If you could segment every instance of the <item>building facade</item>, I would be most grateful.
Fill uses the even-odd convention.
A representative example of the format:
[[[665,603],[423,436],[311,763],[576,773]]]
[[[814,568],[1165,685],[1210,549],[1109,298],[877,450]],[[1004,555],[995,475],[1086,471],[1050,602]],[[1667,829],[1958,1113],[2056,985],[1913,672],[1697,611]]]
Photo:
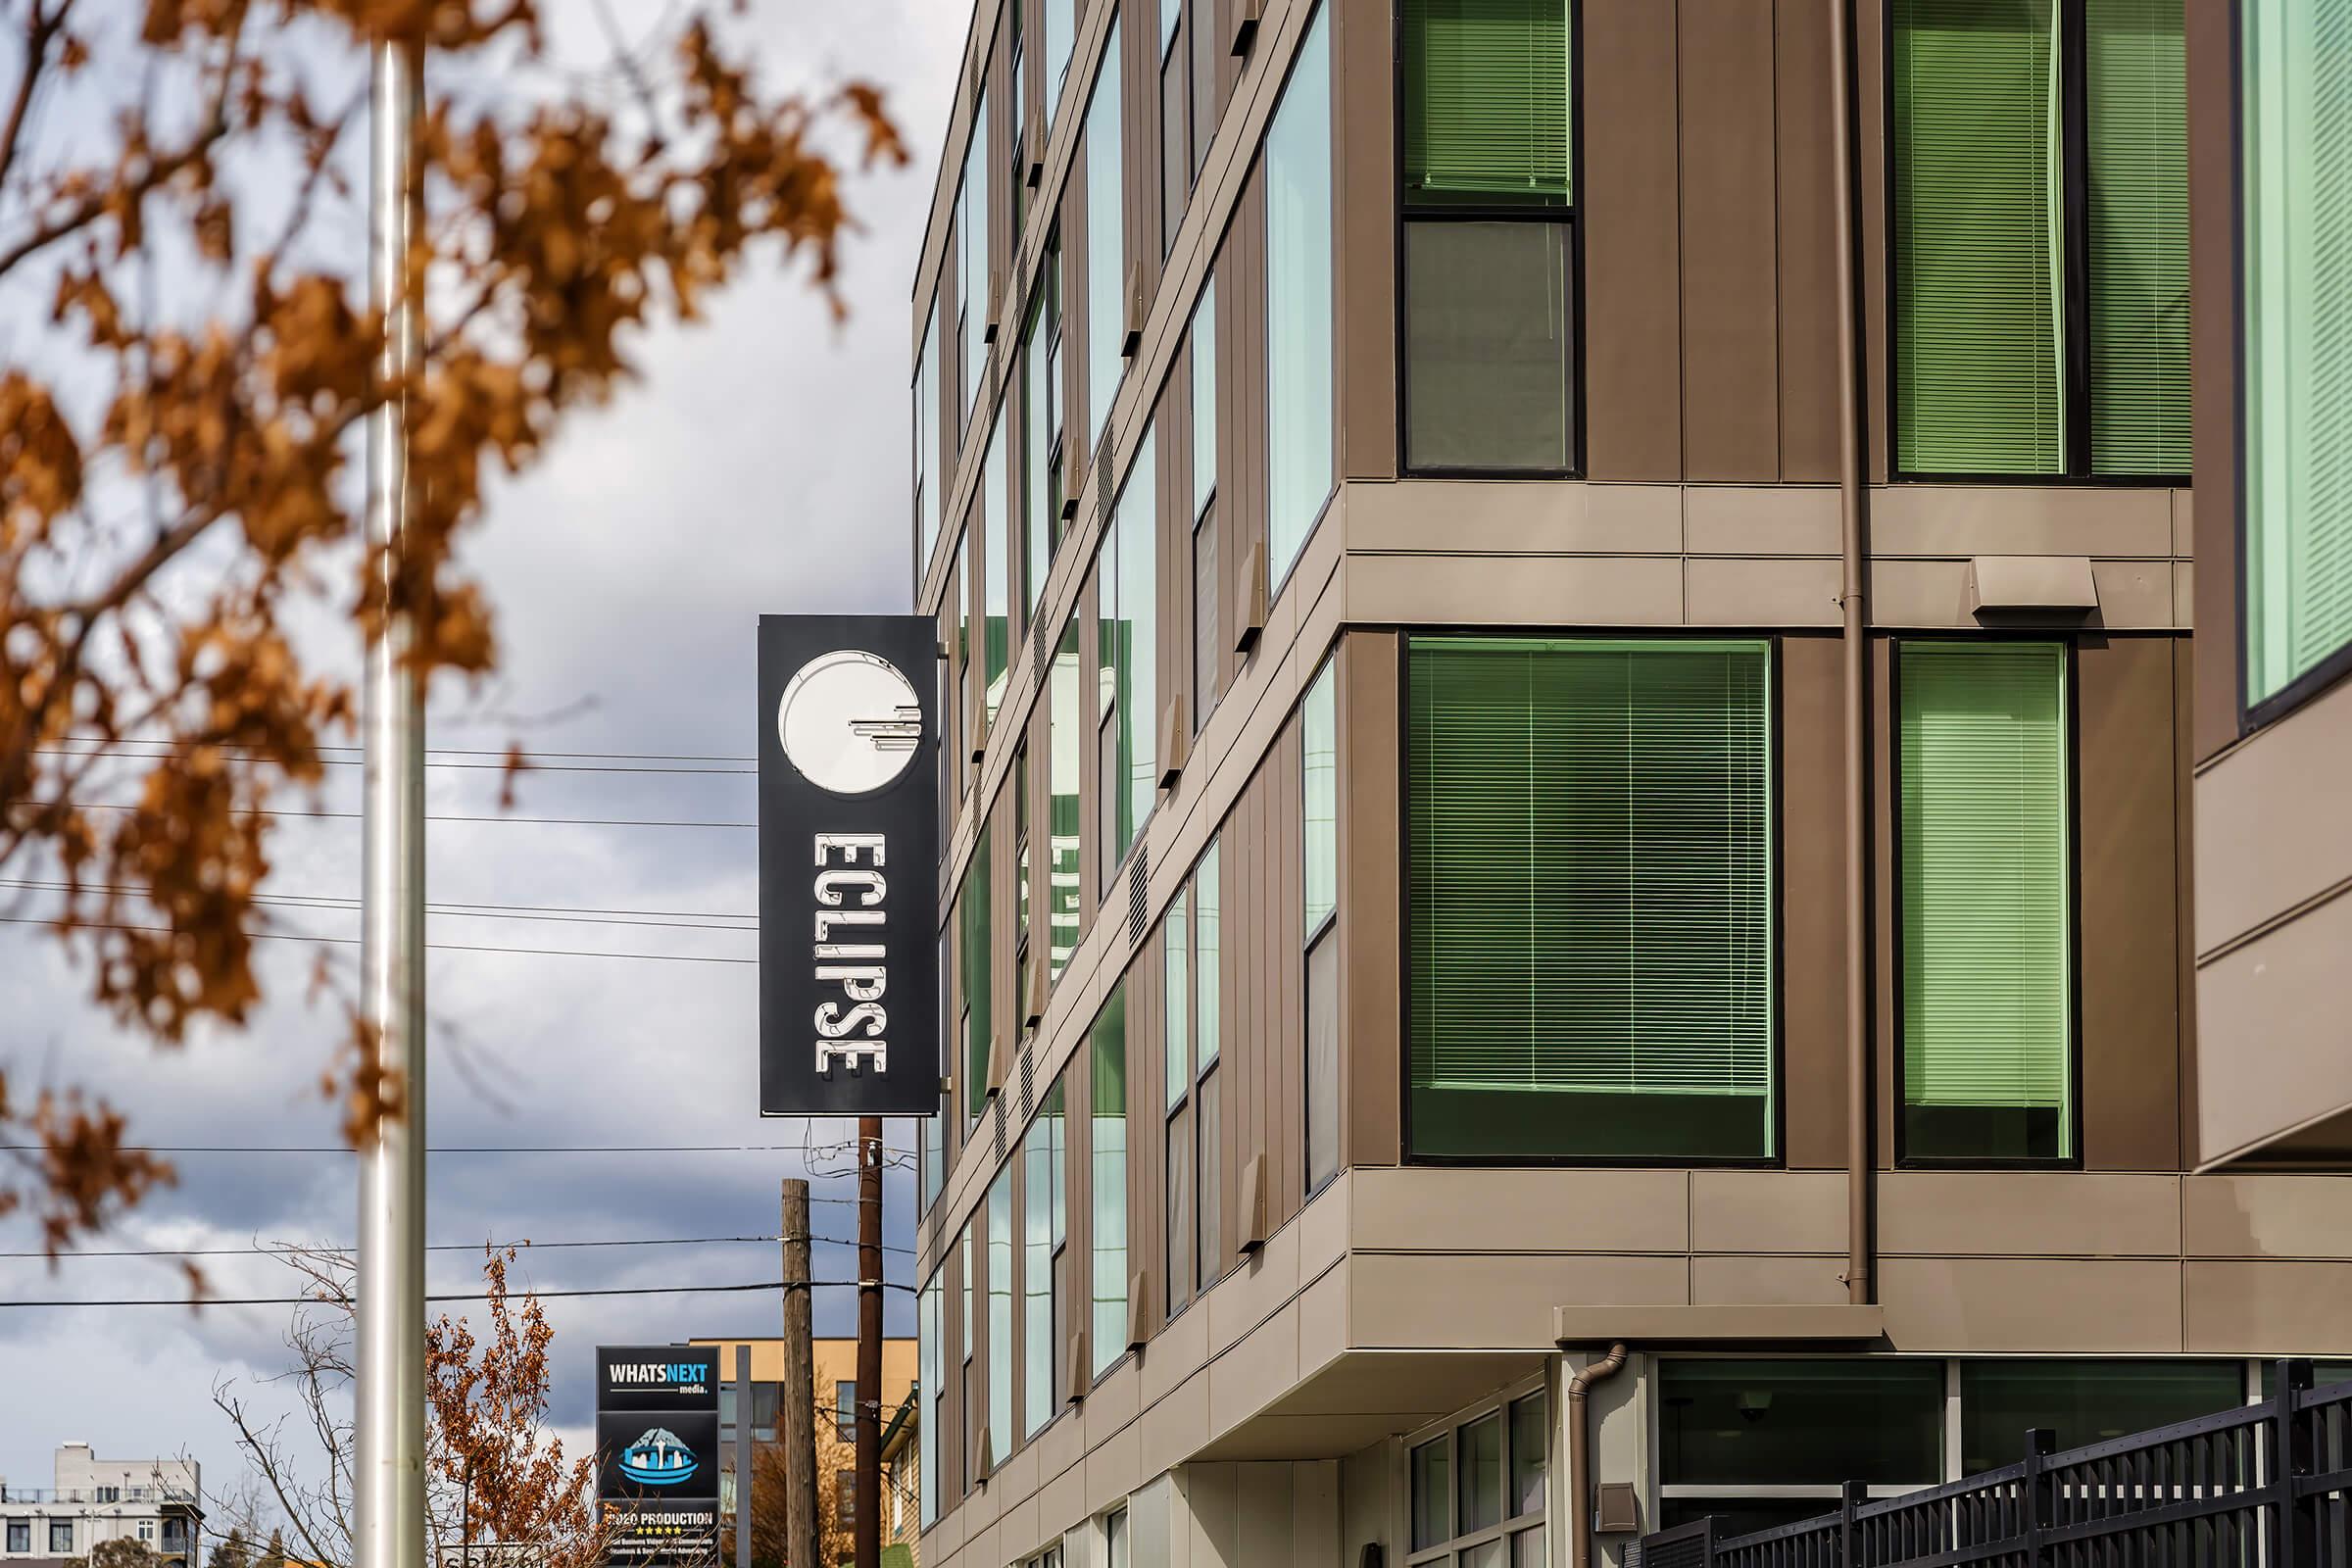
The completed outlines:
[[[12,1563],[57,1563],[88,1556],[101,1543],[133,1540],[149,1547],[163,1564],[188,1568],[196,1560],[203,1523],[200,1466],[191,1459],[101,1459],[87,1444],[68,1443],[55,1451],[51,1488],[21,1488],[0,1481],[0,1561]]]
[[[1817,1514],[1845,1480],[1901,1491],[2014,1458],[2029,1425],[2076,1443],[2248,1397],[2264,1356],[2352,1350],[2352,1182],[2328,1170],[2202,1172],[2216,1057],[2200,1050],[2202,662],[2190,647],[2207,434],[2189,413],[2213,330],[2195,49],[2231,8],[2165,0],[1853,0],[1849,37],[1825,0],[979,0],[936,185],[910,337],[916,592],[946,650],[940,938],[946,1094],[925,1134],[918,1247],[926,1564],[1097,1563],[1586,1564],[1697,1511],[1747,1521]]]
[[[883,1541],[911,1543],[917,1538],[917,1496],[914,1479],[921,1435],[913,1423],[920,1402],[913,1398],[917,1347],[911,1338],[886,1338],[883,1343],[881,1420],[883,1431]],[[738,1347],[751,1348],[752,1406],[749,1415],[754,1443],[779,1442],[784,1348],[782,1339],[739,1340],[696,1339],[690,1344],[716,1347],[721,1377],[719,1421],[721,1518],[732,1519],[736,1505],[736,1424],[745,1418],[734,1375]],[[813,1389],[830,1436],[841,1446],[839,1471],[832,1482],[856,1507],[856,1480],[847,1447],[855,1442],[857,1340],[852,1337],[817,1338],[810,1343]],[[820,1445],[820,1457],[836,1449]]]
[[[2342,191],[2325,151],[2352,97],[2321,33],[2328,7],[2250,0],[2199,9],[2192,96],[2196,227],[2196,515],[2195,867],[2201,1096],[2197,1154],[2205,1165],[2339,1167],[2352,1159],[2352,1033],[2339,999],[2352,937],[2352,511],[2339,493],[2334,457],[2352,430],[2352,391],[2332,377],[2333,312],[2352,291],[2352,269],[2326,241]]]

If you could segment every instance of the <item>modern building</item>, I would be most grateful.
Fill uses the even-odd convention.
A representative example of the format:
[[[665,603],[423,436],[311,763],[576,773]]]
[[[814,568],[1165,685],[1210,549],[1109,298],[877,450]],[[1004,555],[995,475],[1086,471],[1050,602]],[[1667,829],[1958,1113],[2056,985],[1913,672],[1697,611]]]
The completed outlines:
[[[162,1563],[187,1568],[195,1561],[203,1524],[200,1465],[192,1459],[167,1458],[127,1460],[99,1458],[86,1443],[65,1443],[55,1450],[52,1487],[19,1488],[0,1478],[0,1563],[56,1563],[89,1555],[101,1543],[133,1540],[151,1548]]]
[[[2212,1043],[2211,857],[2191,835],[2229,771],[2304,721],[2301,708],[2234,752],[2210,748],[2192,630],[2217,578],[2191,560],[2218,512],[2207,378],[2232,312],[2207,165],[2227,172],[2228,15],[2313,10],[2277,1],[1872,0],[978,0],[913,294],[914,589],[947,650],[940,925],[946,1091],[925,1147],[918,1230],[925,1564],[1618,1564],[1637,1533],[1706,1511],[1740,1523],[1819,1513],[1847,1480],[1899,1492],[2019,1456],[2029,1425],[2078,1443],[2246,1398],[2267,1356],[2352,1350],[2352,1178],[2329,1172],[2212,1171],[2214,1105],[2274,1105]],[[2312,838],[2296,876],[2343,877],[2342,754],[2295,750],[2309,810],[2246,828]],[[2284,76],[2310,138],[2352,89],[2307,52]],[[2342,1023],[2281,990],[2312,1073]]]
[[[917,1533],[914,1477],[920,1431],[910,1425],[920,1406],[915,1396],[916,1344],[911,1338],[886,1338],[883,1343],[882,1389],[879,1416],[883,1426],[884,1542],[913,1541]],[[717,1347],[721,1375],[719,1423],[722,1519],[733,1517],[736,1492],[735,1459],[736,1426],[742,1417],[734,1373],[738,1346],[752,1348],[752,1434],[755,1444],[779,1442],[784,1350],[781,1339],[738,1340],[695,1339],[693,1345]],[[844,1337],[811,1339],[812,1381],[820,1408],[831,1417],[831,1434],[843,1446],[855,1442],[857,1339]],[[841,1451],[842,1470],[834,1479],[844,1497],[855,1499],[856,1480],[844,1447]],[[820,1445],[820,1461],[830,1447]],[[904,1411],[906,1422],[893,1426]]]
[[[2343,1006],[2345,960],[2352,948],[2352,505],[2337,475],[2338,454],[2352,438],[2352,390],[2334,377],[2335,315],[2352,292],[2352,262],[2328,240],[2345,192],[2326,149],[2352,112],[2352,93],[2319,33],[2327,7],[2249,0],[2192,8],[2192,203],[2200,216],[2195,237],[2196,615],[2199,627],[2193,726],[2199,1080],[2197,1159],[2206,1164],[2341,1167],[2352,1160],[2352,1025]]]

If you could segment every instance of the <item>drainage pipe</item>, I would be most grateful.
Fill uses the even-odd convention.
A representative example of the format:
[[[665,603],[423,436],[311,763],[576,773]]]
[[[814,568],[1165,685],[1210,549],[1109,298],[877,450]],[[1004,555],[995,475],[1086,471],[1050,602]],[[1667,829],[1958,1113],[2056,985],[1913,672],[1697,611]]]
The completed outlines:
[[[1567,1480],[1571,1509],[1568,1568],[1590,1568],[1593,1499],[1586,1407],[1588,1389],[1619,1372],[1628,1357],[1624,1343],[1612,1344],[1605,1355],[1575,1373],[1567,1382],[1565,1397],[1568,1451]]]
[[[1853,78],[1853,0],[1826,0],[1831,14],[1835,245],[1838,315],[1844,777],[1844,877],[1848,1215],[1848,1258],[1844,1277],[1850,1302],[1868,1305],[1874,1298],[1872,1217],[1875,1170],[1872,1153],[1873,1081],[1870,900],[1871,817],[1867,526],[1859,325],[1862,314],[1856,249],[1859,166],[1855,155],[1857,87]]]

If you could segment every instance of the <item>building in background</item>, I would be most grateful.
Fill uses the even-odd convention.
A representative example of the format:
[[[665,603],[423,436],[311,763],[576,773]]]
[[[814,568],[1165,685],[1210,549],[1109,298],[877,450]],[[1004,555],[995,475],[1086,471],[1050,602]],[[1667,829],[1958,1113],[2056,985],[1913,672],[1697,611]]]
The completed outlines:
[[[120,1540],[138,1541],[174,1568],[191,1568],[197,1555],[204,1518],[199,1464],[192,1459],[165,1458],[127,1460],[99,1458],[86,1443],[67,1443],[56,1448],[51,1488],[21,1488],[0,1480],[0,1563],[59,1562],[88,1555],[102,1543]]]
[[[1618,1564],[1635,1534],[1704,1512],[1734,1528],[1820,1513],[1844,1481],[1900,1492],[2019,1458],[2030,1426],[2062,1445],[2245,1399],[2268,1356],[2352,1351],[2352,1181],[2319,1150],[2318,1170],[2202,1174],[2218,1110],[2298,1093],[2215,1045],[2216,965],[2243,933],[2272,942],[2285,879],[2210,940],[2215,882],[2290,868],[2339,890],[2352,776],[2337,752],[2295,751],[2309,808],[2259,824],[2272,784],[2239,797],[2250,832],[2306,834],[2303,849],[2220,874],[2191,839],[2219,782],[2304,718],[2209,746],[2193,612],[2229,573],[2191,570],[2191,538],[2227,528],[2229,409],[2189,404],[2234,352],[2226,204],[2198,198],[2189,174],[2228,160],[2230,14],[2311,8],[2182,0],[1855,0],[1849,81],[1822,0],[978,0],[912,296],[912,528],[918,603],[940,617],[951,702],[943,754],[942,1113],[925,1125],[918,1273],[924,1549],[932,1568],[1194,1563]],[[2303,50],[2284,101],[2321,128],[2352,107],[2330,52]],[[2332,522],[2305,542],[2286,592],[2334,625]],[[2347,1010],[2280,993],[2313,1073]],[[1854,243],[1845,289],[1835,117],[1850,101]],[[2304,380],[2332,370],[2333,295],[2314,305]],[[2286,192],[2314,225],[2332,220],[2332,165]],[[1864,620],[1845,627],[1845,551],[1861,550]],[[2300,698],[2332,667],[2286,658],[2284,686]]]
[[[2320,33],[2328,7],[2279,0],[2192,7],[2192,198],[2201,217],[2197,230],[2196,492],[2195,889],[2200,1100],[2196,1157],[2209,1165],[2340,1168],[2352,1159],[2352,1023],[2347,1022],[2346,956],[2352,953],[2352,497],[2341,465],[2352,440],[2352,386],[2337,369],[2338,318],[2352,290],[2352,262],[2331,239],[2352,196],[2331,151],[2352,118],[2352,89],[2335,65],[2340,49]]]
[[[913,1394],[917,1348],[912,1338],[884,1339],[880,1418],[883,1428],[884,1542],[912,1541],[917,1535],[913,1461],[921,1444],[916,1429],[893,1427],[903,1410],[910,1414],[919,1402]],[[691,1344],[717,1347],[720,1384],[721,1520],[732,1519],[735,1507],[736,1424],[741,1417],[734,1375],[737,1346],[749,1345],[752,1350],[752,1434],[755,1444],[779,1442],[784,1345],[780,1339],[743,1340],[696,1339]],[[813,1382],[820,1413],[841,1445],[853,1445],[856,1408],[856,1338],[814,1338],[811,1343]],[[844,1449],[844,1474],[836,1477],[844,1497],[855,1498],[855,1477]]]

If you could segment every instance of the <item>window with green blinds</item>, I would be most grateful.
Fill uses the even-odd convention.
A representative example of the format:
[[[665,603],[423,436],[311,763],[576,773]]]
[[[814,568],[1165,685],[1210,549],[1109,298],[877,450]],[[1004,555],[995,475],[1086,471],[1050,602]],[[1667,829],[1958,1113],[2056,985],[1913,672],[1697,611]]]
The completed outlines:
[[[1762,1160],[1774,1152],[1775,1034],[1770,651],[1766,642],[1414,638],[1408,656],[1411,1152],[1420,1156]]]
[[[1894,0],[1891,53],[1897,468],[1913,473],[2182,475],[2189,469],[2184,54],[2181,0]]]
[[[1903,1152],[1907,1158],[2018,1160],[2071,1156],[2072,1004],[2067,656],[2062,644],[1981,642],[1901,644],[1897,673]]]
[[[2061,318],[2064,274],[2062,112],[2052,0],[1896,0],[1891,84],[1894,112],[1898,466],[1912,472],[2054,472],[2065,467]]]
[[[1570,30],[1566,0],[1403,0],[1405,183],[1410,197],[1433,200],[1522,201],[1566,207],[1572,194]]]
[[[2241,136],[2244,148],[2244,456],[2246,698],[2255,704],[2276,696],[2352,645],[2352,467],[2341,455],[2352,450],[2352,318],[2338,304],[2352,288],[2352,0],[2246,0],[2241,15]]]
[[[2186,138],[2182,0],[2086,0],[2089,325],[2092,468],[2099,473],[2184,474],[2190,468]]]

